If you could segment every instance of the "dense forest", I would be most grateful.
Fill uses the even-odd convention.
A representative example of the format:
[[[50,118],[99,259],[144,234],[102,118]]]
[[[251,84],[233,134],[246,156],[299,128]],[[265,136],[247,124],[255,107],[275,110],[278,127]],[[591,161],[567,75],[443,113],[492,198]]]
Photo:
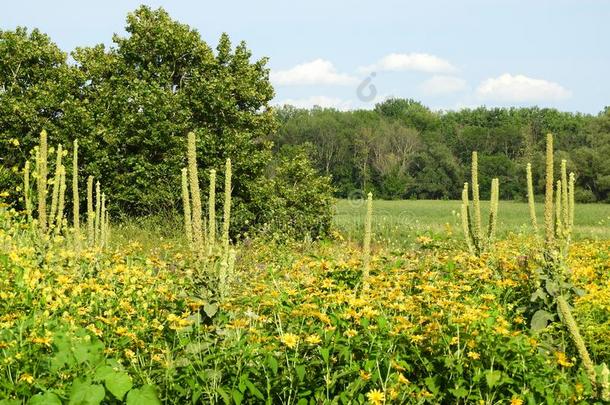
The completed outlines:
[[[544,141],[546,133],[553,132],[556,142],[556,159],[567,159],[569,171],[574,171],[577,176],[576,198],[581,202],[610,202],[610,107],[595,116],[543,108],[480,108],[455,111],[435,112],[418,102],[407,99],[390,99],[379,104],[372,110],[339,111],[332,109],[315,108],[308,110],[285,106],[277,110],[280,127],[273,139],[277,148],[287,145],[305,145],[321,172],[331,176],[338,197],[357,197],[365,192],[373,191],[377,197],[392,199],[458,199],[465,179],[470,175],[469,170],[471,151],[479,151],[479,168],[483,195],[488,196],[491,177],[499,177],[501,198],[523,200],[525,187],[525,165],[532,162],[536,192],[542,194],[544,184]]]

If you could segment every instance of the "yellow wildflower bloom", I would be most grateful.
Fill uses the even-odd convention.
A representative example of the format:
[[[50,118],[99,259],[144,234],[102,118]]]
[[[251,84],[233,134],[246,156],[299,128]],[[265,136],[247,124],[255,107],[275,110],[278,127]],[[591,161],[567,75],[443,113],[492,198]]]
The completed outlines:
[[[299,341],[299,337],[296,335],[289,333],[285,334],[283,334],[280,338],[280,340],[283,344],[292,349],[292,348],[296,347]]]
[[[378,405],[382,404],[385,400],[385,395],[382,391],[375,389],[370,391],[366,394],[367,399],[374,405]]]

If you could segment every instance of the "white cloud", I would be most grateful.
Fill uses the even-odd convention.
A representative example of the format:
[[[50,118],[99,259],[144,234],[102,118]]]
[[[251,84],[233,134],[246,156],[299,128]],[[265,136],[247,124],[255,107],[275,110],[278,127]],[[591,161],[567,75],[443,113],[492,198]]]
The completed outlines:
[[[287,70],[272,72],[270,76],[272,82],[277,85],[352,85],[357,83],[358,79],[350,75],[338,73],[333,64],[329,61],[321,59],[317,59],[310,62],[297,65]]]
[[[571,96],[571,92],[557,83],[541,79],[536,79],[521,75],[512,75],[507,73],[495,78],[490,78],[483,81],[476,90],[476,94],[480,99],[497,101],[502,102],[527,102],[550,101],[557,101],[566,99]]]
[[[274,104],[279,105],[284,105],[288,104],[299,108],[311,108],[315,106],[326,108],[335,108],[339,110],[346,110],[350,109],[352,105],[350,100],[346,100],[334,97],[322,96],[309,96],[311,97],[296,99],[286,99],[279,101]]]
[[[387,55],[372,65],[361,67],[357,70],[361,72],[384,71],[419,71],[429,73],[450,73],[458,70],[448,61],[433,55],[422,53],[392,53]]]
[[[422,92],[428,95],[436,95],[454,93],[462,91],[467,88],[467,84],[465,80],[460,77],[436,75],[420,84],[420,88]]]

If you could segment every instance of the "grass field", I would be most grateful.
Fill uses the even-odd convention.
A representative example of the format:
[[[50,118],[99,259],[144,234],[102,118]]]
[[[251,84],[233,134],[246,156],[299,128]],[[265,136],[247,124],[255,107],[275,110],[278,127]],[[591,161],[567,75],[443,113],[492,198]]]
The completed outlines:
[[[373,233],[378,242],[384,242],[390,245],[403,245],[411,243],[418,235],[427,234],[451,236],[447,234],[461,234],[460,201],[420,200],[407,200],[391,201],[379,200],[373,202]],[[575,221],[574,239],[610,239],[610,204],[580,204],[575,207]],[[337,200],[334,226],[348,239],[361,239],[365,212],[365,200]],[[509,233],[531,232],[527,203],[502,201],[499,205],[498,224],[498,235],[503,236]],[[543,204],[537,204],[538,218],[539,224],[543,222]],[[488,205],[483,202],[482,207],[484,218],[488,213]]]

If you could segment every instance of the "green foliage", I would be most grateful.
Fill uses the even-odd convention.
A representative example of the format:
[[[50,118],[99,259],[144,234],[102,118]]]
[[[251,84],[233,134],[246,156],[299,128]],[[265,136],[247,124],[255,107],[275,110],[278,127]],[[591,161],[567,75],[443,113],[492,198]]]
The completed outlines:
[[[175,21],[162,9],[155,10],[142,6],[127,16],[126,37],[114,35],[114,47],[97,46],[77,48],[72,54],[76,65],[67,65],[66,56],[44,35],[35,30],[29,35],[25,29],[0,32],[0,151],[10,159],[2,162],[4,167],[23,166],[26,156],[36,143],[36,136],[43,127],[49,132],[49,144],[71,144],[77,136],[80,146],[81,172],[84,178],[89,175],[102,179],[112,199],[112,206],[123,213],[140,215],[178,208],[180,200],[180,168],[184,166],[185,134],[194,129],[198,138],[198,158],[201,168],[221,167],[229,156],[234,162],[235,211],[251,211],[253,184],[262,176],[271,156],[271,143],[261,140],[276,128],[275,117],[269,105],[273,95],[265,59],[251,61],[251,53],[243,42],[233,47],[226,33],[222,35],[215,51],[203,41],[196,30]],[[10,139],[19,139],[19,146],[12,145]],[[236,221],[235,228],[245,227],[243,222]],[[207,179],[202,168],[200,179]],[[2,189],[12,185],[2,182]]]
[[[525,199],[524,166],[531,161],[535,173],[544,173],[544,137],[547,132],[555,133],[557,154],[568,161],[568,170],[578,173],[577,185],[581,190],[579,202],[608,201],[610,189],[610,113],[608,109],[596,116],[561,112],[553,109],[527,108],[479,108],[456,111],[434,112],[414,100],[392,99],[377,105],[373,111],[344,111],[316,108],[305,110],[287,106],[278,110],[278,117],[281,124],[274,139],[278,145],[312,144],[314,164],[320,171],[331,175],[339,197],[347,197],[372,191],[381,198],[390,199],[412,198],[459,199],[460,181],[468,171],[471,150],[479,150],[482,198],[488,198],[491,178],[496,175],[502,184],[501,199]],[[544,182],[543,176],[534,180],[535,194],[543,194]]]
[[[330,178],[321,176],[312,168],[309,157],[303,148],[287,147],[280,150],[269,169],[270,173],[269,178],[259,181],[257,191],[258,203],[256,211],[259,213],[256,222],[264,224],[264,231],[273,237],[286,238],[314,238],[322,237],[328,234],[332,221],[334,200],[332,196],[333,189],[330,183]]]

